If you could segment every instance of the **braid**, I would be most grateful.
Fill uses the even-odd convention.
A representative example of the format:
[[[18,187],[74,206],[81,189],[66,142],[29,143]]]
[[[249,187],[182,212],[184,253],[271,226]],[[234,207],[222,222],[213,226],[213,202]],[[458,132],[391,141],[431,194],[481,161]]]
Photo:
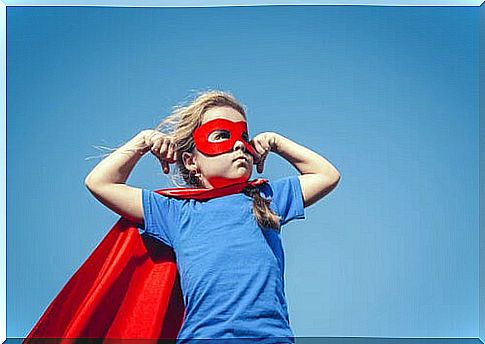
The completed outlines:
[[[275,214],[269,206],[271,201],[264,198],[260,195],[259,188],[256,186],[248,186],[243,190],[244,194],[253,198],[253,212],[260,227],[265,228],[272,228],[278,231],[280,226],[280,221],[279,217]]]

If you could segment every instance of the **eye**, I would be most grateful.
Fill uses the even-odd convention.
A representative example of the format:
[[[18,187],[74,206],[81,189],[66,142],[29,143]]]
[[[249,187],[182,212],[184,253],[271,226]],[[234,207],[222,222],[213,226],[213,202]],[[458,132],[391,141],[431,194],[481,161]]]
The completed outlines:
[[[242,137],[246,142],[249,142],[249,138],[247,132],[243,132]]]
[[[209,140],[210,142],[217,141],[225,140],[230,138],[230,132],[229,132],[225,130],[216,130],[218,131],[214,131],[209,137]]]

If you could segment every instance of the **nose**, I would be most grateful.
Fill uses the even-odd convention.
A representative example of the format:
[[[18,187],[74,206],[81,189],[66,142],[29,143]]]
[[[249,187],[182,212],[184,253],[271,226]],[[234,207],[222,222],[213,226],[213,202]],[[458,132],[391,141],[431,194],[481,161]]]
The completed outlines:
[[[247,150],[245,145],[244,144],[241,140],[236,140],[235,144],[234,142],[234,146],[233,148],[235,152],[237,149],[241,149],[243,152],[247,152],[245,151]]]

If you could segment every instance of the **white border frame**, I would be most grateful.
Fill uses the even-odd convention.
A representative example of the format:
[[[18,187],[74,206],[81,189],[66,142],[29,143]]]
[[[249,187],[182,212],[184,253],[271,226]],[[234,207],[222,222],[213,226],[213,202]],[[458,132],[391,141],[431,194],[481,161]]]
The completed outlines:
[[[2,57],[0,76],[2,81],[1,88],[2,89],[0,102],[2,117],[0,132],[1,138],[1,158],[0,165],[5,166],[1,169],[0,176],[2,180],[0,184],[0,191],[2,198],[0,202],[2,219],[0,227],[0,309],[0,343],[5,342],[6,338],[6,215],[6,64],[6,10],[7,6],[91,6],[114,7],[206,7],[229,6],[251,6],[274,5],[358,5],[383,6],[481,6],[485,0],[443,0],[439,1],[435,0],[421,1],[417,0],[399,1],[373,0],[365,1],[329,1],[309,0],[300,2],[293,0],[269,0],[265,2],[254,0],[251,4],[246,0],[235,0],[231,1],[219,0],[203,0],[203,4],[197,0],[168,0],[164,1],[158,0],[122,0],[118,1],[114,0],[87,1],[77,0],[54,0],[50,2],[35,0],[16,0],[0,1],[0,52]]]

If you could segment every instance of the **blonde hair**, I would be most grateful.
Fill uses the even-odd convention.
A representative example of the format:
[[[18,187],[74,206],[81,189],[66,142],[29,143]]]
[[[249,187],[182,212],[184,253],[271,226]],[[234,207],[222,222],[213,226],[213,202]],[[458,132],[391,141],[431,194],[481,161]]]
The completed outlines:
[[[182,153],[187,152],[192,153],[195,148],[195,144],[192,135],[195,129],[201,125],[203,116],[207,110],[214,107],[225,106],[229,106],[241,113],[246,120],[246,113],[244,108],[231,93],[217,90],[206,91],[198,92],[197,97],[188,103],[174,106],[172,113],[161,121],[154,129],[159,131],[173,138],[177,151],[176,167],[171,179],[174,184],[178,186],[184,186],[180,184],[178,180],[182,179],[186,186],[198,187],[202,186],[200,180],[194,177],[185,166],[182,157]],[[245,194],[253,198],[253,212],[259,226],[265,228],[272,228],[278,230],[280,226],[279,217],[273,212],[269,206],[272,201],[266,199],[261,196],[258,187],[250,186],[242,190]]]

